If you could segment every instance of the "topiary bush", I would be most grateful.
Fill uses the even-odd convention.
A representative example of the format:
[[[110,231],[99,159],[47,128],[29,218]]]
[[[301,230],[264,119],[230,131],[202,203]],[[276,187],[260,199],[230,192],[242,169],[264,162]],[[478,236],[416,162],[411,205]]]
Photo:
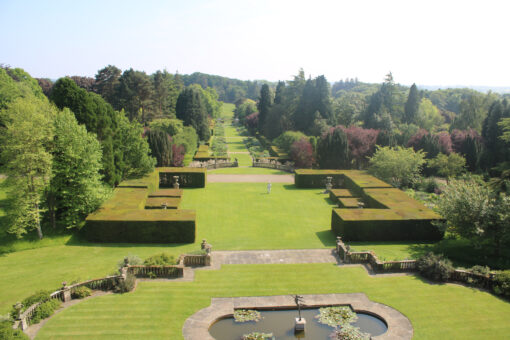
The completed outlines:
[[[159,253],[161,254],[154,255],[150,257],[146,258],[143,264],[146,266],[160,266],[173,265],[177,264],[177,262],[174,256],[166,253]]]
[[[417,268],[421,275],[429,279],[436,281],[442,282],[446,282],[451,276],[454,270],[455,270],[450,260],[446,258],[441,254],[437,255],[431,252],[422,257],[417,260]]]
[[[72,298],[75,299],[81,299],[87,297],[91,295],[92,291],[91,289],[85,286],[82,286],[75,288],[73,292],[72,293]]]
[[[509,298],[510,296],[510,270],[504,270],[506,271],[498,272],[496,275],[494,281],[494,287],[493,289],[496,294],[499,295]]]

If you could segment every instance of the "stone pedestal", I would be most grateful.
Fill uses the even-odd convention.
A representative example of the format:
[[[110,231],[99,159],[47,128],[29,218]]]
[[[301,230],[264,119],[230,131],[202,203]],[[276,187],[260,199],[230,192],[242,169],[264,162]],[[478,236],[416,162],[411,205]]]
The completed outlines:
[[[298,332],[304,332],[305,330],[306,322],[305,318],[295,318],[295,331]]]

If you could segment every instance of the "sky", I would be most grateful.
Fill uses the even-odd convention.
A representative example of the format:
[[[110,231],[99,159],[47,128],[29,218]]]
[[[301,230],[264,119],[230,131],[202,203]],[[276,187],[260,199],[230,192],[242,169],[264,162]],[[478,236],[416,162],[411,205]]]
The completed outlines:
[[[184,74],[200,72],[247,80],[264,79],[271,81],[288,80],[302,68],[313,77],[323,74],[331,81],[357,77],[360,81],[381,83],[390,70],[396,82],[408,85],[414,83],[423,85],[510,86],[510,47],[508,43],[510,0],[459,1],[455,0],[374,0],[323,1],[319,0],[258,0],[254,1],[232,0],[182,0],[174,1],[86,0],[46,1],[34,0],[0,0],[0,63],[23,68],[33,76],[55,79],[68,75],[92,76],[109,63],[124,70],[131,68],[151,73],[159,69]]]

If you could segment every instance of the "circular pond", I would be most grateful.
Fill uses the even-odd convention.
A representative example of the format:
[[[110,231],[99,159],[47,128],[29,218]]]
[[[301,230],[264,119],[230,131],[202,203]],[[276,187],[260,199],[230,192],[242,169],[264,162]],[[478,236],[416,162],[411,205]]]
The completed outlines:
[[[275,339],[282,340],[291,340],[304,338],[318,340],[328,340],[334,329],[327,325],[319,323],[316,317],[319,313],[318,309],[305,309],[301,311],[302,317],[306,319],[306,329],[304,333],[294,333],[294,325],[295,319],[298,315],[297,310],[260,310],[262,318],[259,322],[235,322],[233,317],[227,317],[219,319],[209,328],[209,332],[212,337],[217,340],[238,340],[245,334],[255,332],[272,333]],[[351,325],[359,328],[363,332],[375,336],[381,335],[387,331],[387,325],[383,320],[370,314],[360,312],[356,313],[359,319]]]

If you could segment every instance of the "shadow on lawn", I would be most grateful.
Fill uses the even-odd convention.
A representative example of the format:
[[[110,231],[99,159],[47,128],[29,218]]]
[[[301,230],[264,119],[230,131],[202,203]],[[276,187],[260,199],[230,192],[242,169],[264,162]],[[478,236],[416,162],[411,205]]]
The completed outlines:
[[[335,236],[331,230],[325,230],[314,233],[316,234],[316,235],[323,244],[324,246],[329,247],[335,247],[336,245],[336,240]]]

